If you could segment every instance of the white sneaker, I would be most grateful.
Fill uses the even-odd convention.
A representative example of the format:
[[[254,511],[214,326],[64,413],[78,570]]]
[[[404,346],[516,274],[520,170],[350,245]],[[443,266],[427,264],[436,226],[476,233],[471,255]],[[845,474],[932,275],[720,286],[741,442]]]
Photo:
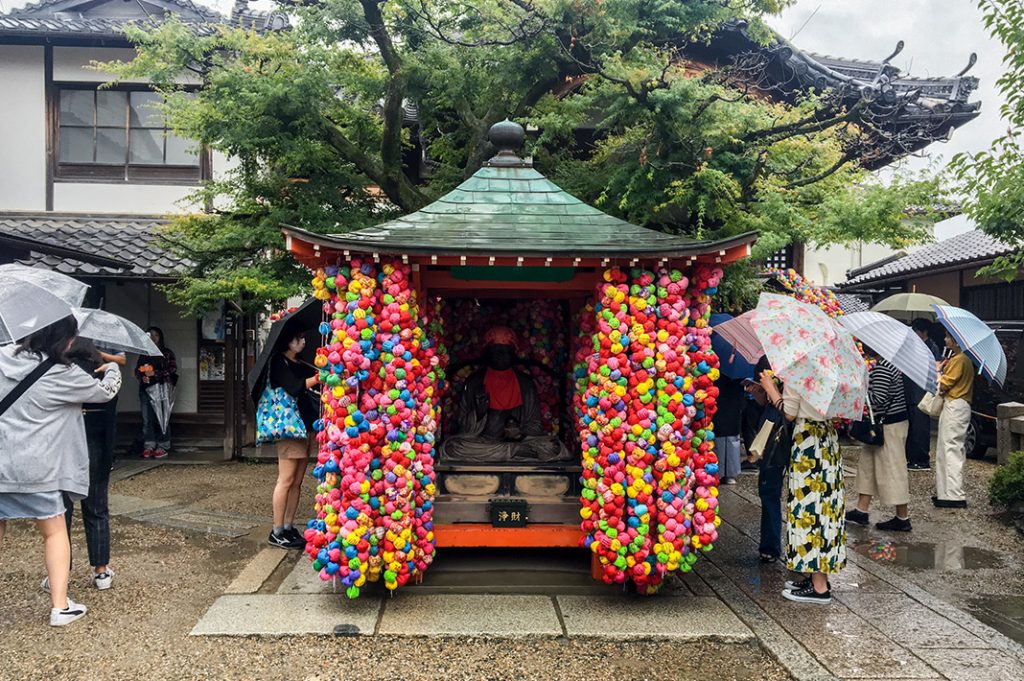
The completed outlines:
[[[83,617],[87,612],[87,606],[76,603],[69,598],[67,600],[68,606],[64,609],[52,608],[50,615],[50,626],[65,626]]]
[[[48,576],[43,578],[40,584],[41,590],[50,595],[50,588]]]
[[[94,587],[98,590],[106,590],[111,588],[113,579],[115,573],[112,569],[109,568],[103,573],[98,574],[94,572],[91,576],[91,580]]]

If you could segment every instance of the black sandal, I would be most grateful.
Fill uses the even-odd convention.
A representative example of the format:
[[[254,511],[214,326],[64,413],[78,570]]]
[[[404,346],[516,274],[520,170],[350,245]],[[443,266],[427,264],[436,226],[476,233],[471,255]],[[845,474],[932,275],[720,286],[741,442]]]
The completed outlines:
[[[760,555],[760,563],[765,564],[776,562],[779,558],[779,556],[767,553],[761,552]]]

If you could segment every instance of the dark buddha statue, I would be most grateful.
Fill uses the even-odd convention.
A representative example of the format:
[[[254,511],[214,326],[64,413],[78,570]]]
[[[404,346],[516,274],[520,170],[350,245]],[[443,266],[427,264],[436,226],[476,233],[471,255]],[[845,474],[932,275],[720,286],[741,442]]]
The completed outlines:
[[[494,327],[486,334],[482,368],[470,375],[466,382],[458,407],[458,432],[444,440],[441,445],[441,458],[449,462],[476,463],[543,462],[567,460],[572,457],[564,445],[544,431],[541,420],[539,395],[532,378],[514,368],[517,347],[514,333],[506,327]]]

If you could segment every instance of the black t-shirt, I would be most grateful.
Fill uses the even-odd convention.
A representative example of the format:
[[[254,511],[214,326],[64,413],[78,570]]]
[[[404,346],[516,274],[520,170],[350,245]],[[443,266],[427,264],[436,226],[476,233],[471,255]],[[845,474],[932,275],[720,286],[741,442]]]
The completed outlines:
[[[283,388],[286,392],[295,397],[298,404],[300,415],[307,428],[311,428],[313,423],[319,416],[319,405],[316,392],[306,388],[306,380],[318,373],[316,369],[304,363],[291,361],[283,354],[278,354],[271,359],[269,378],[270,386]]]
[[[715,426],[715,435],[722,437],[740,436],[742,416],[746,397],[742,382],[722,375],[716,384],[719,389],[719,395],[717,401],[718,408],[713,418]]]

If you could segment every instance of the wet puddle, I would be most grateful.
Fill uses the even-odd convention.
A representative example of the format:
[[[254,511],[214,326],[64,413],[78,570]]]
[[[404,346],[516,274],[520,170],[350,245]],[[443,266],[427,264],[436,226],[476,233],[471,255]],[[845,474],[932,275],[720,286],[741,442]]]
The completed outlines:
[[[1019,643],[1024,644],[1024,596],[1003,595],[982,596],[970,599],[967,610],[975,617],[1003,634]]]
[[[904,567],[914,570],[928,570],[949,571],[971,569],[981,569],[1000,568],[1004,566],[1004,562],[998,553],[989,550],[949,543],[929,543],[895,542],[888,540],[874,540],[852,544],[852,549],[878,563]]]

